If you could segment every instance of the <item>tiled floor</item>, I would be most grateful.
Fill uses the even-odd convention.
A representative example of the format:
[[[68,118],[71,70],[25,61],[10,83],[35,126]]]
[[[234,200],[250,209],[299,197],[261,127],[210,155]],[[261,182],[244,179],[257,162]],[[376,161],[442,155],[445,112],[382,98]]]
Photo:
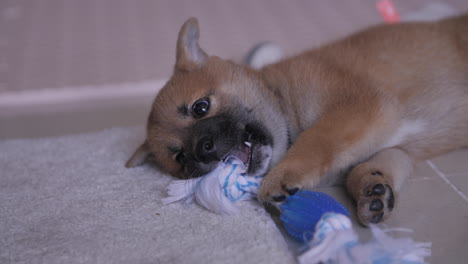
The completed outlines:
[[[6,0],[0,3],[0,138],[51,136],[97,130],[113,126],[143,125],[148,109],[161,84],[154,81],[154,90],[140,83],[148,80],[165,80],[172,69],[177,30],[186,17],[194,15],[199,17],[202,31],[201,45],[209,52],[239,61],[253,45],[261,41],[270,40],[280,44],[289,55],[304,48],[313,46],[381,21],[372,1],[230,1],[221,3],[215,0],[195,1],[56,0]],[[468,150],[460,150],[421,164],[402,190],[396,211],[386,225],[390,227],[404,227],[413,229],[416,240],[433,242],[433,256],[430,263],[467,263],[468,253]],[[402,17],[433,1],[405,0],[393,0]],[[461,0],[443,1],[452,7],[457,13],[468,10],[468,2]],[[342,202],[352,207],[343,191],[338,188],[323,189],[332,193]],[[369,230],[358,227],[364,238]],[[93,94],[90,90],[102,91]]]
[[[390,219],[380,226],[384,228],[405,228],[412,229],[415,233],[396,233],[392,235],[410,236],[419,242],[432,242],[432,255],[429,259],[429,263],[465,263],[468,258],[468,231],[465,227],[468,222],[468,173],[458,173],[463,170],[468,171],[468,148],[448,154],[427,162],[421,163],[399,193],[399,198],[394,212]],[[332,195],[352,211],[354,207],[341,187],[329,187],[320,190]],[[361,227],[354,218],[354,226],[364,241],[370,238],[369,229]],[[299,248],[298,244],[290,241],[293,249]]]
[[[410,179],[407,186],[402,190],[398,207],[392,219],[388,222],[389,226],[412,228],[415,232],[415,238],[420,241],[433,242],[433,257],[431,263],[465,263],[468,256],[468,230],[463,227],[468,221],[468,172],[464,175],[446,173],[455,167],[468,169],[468,150],[464,150],[449,154],[423,164]],[[442,158],[445,162],[439,162]]]

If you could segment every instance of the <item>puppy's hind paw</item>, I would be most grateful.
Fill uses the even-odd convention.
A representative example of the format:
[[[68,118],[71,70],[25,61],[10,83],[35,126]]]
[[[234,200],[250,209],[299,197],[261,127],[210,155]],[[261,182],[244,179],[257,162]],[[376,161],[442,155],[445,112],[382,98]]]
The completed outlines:
[[[395,196],[393,189],[389,183],[385,181],[384,177],[383,178],[380,172],[369,175],[374,178],[369,181],[368,185],[361,191],[361,195],[357,200],[357,215],[360,222],[364,225],[375,224],[379,223],[388,218],[393,210],[395,203]]]

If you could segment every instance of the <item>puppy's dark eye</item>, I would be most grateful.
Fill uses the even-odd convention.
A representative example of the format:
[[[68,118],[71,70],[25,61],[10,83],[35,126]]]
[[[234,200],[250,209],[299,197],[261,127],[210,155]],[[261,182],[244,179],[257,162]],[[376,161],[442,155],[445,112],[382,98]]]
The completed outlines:
[[[198,118],[205,116],[208,112],[210,107],[210,102],[208,98],[202,98],[195,102],[192,107],[192,111],[195,117]]]
[[[182,165],[185,165],[186,161],[186,157],[184,153],[180,153],[176,155],[176,161]]]

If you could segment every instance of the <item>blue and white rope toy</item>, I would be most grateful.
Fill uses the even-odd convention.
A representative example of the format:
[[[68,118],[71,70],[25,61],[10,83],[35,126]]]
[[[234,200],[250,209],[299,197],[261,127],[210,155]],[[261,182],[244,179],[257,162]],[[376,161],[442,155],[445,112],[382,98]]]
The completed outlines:
[[[246,168],[240,160],[231,157],[227,162],[223,163],[210,173],[202,177],[188,180],[174,180],[167,188],[168,197],[163,199],[163,203],[167,204],[182,200],[187,203],[191,203],[195,200],[199,204],[209,210],[219,214],[233,214],[238,212],[235,202],[243,200],[249,200],[257,197],[259,185],[263,177],[261,176],[256,177],[246,176]]]
[[[409,238],[392,238],[376,226],[370,226],[374,238],[366,243],[360,243],[357,234],[352,228],[352,224],[347,209],[331,197],[324,193],[307,191],[300,191],[290,197],[280,206],[281,214],[280,218],[286,231],[292,236],[306,245],[307,250],[297,258],[300,264],[324,263],[332,264],[336,263],[345,264],[351,263],[388,264],[418,264],[425,263],[424,259],[431,254],[431,243],[418,243]],[[200,178],[174,181],[167,187],[168,197],[162,200],[164,204],[182,201],[189,203],[196,202],[207,209],[219,214],[232,214],[238,212],[235,202],[256,198],[258,190],[262,177],[250,177],[245,175],[246,169],[241,161],[233,158],[222,164],[212,172]]]
[[[431,243],[418,243],[410,238],[392,238],[374,224],[370,226],[373,238],[366,243],[360,243],[357,233],[353,230],[349,212],[339,203],[331,197],[324,193],[307,191],[299,191],[293,196],[289,196],[281,206],[281,219],[287,232],[299,241],[305,242],[307,250],[297,258],[300,264],[320,263],[339,264],[363,263],[374,264],[416,264],[425,263],[424,259],[431,255]]]

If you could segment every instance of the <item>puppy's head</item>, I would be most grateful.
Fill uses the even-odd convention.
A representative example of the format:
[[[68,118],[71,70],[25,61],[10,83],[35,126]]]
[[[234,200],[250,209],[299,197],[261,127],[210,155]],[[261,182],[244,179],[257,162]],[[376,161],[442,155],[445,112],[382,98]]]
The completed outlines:
[[[147,126],[147,138],[127,163],[127,168],[141,164],[151,154],[157,166],[163,171],[180,178],[192,178],[207,174],[229,157],[236,157],[243,162],[247,169],[248,174],[254,176],[263,174],[285,153],[288,141],[286,124],[272,93],[265,86],[258,73],[246,67],[208,55],[198,45],[199,31],[197,20],[191,17],[181,28],[177,43],[176,63],[172,77],[161,90],[153,103]]]

